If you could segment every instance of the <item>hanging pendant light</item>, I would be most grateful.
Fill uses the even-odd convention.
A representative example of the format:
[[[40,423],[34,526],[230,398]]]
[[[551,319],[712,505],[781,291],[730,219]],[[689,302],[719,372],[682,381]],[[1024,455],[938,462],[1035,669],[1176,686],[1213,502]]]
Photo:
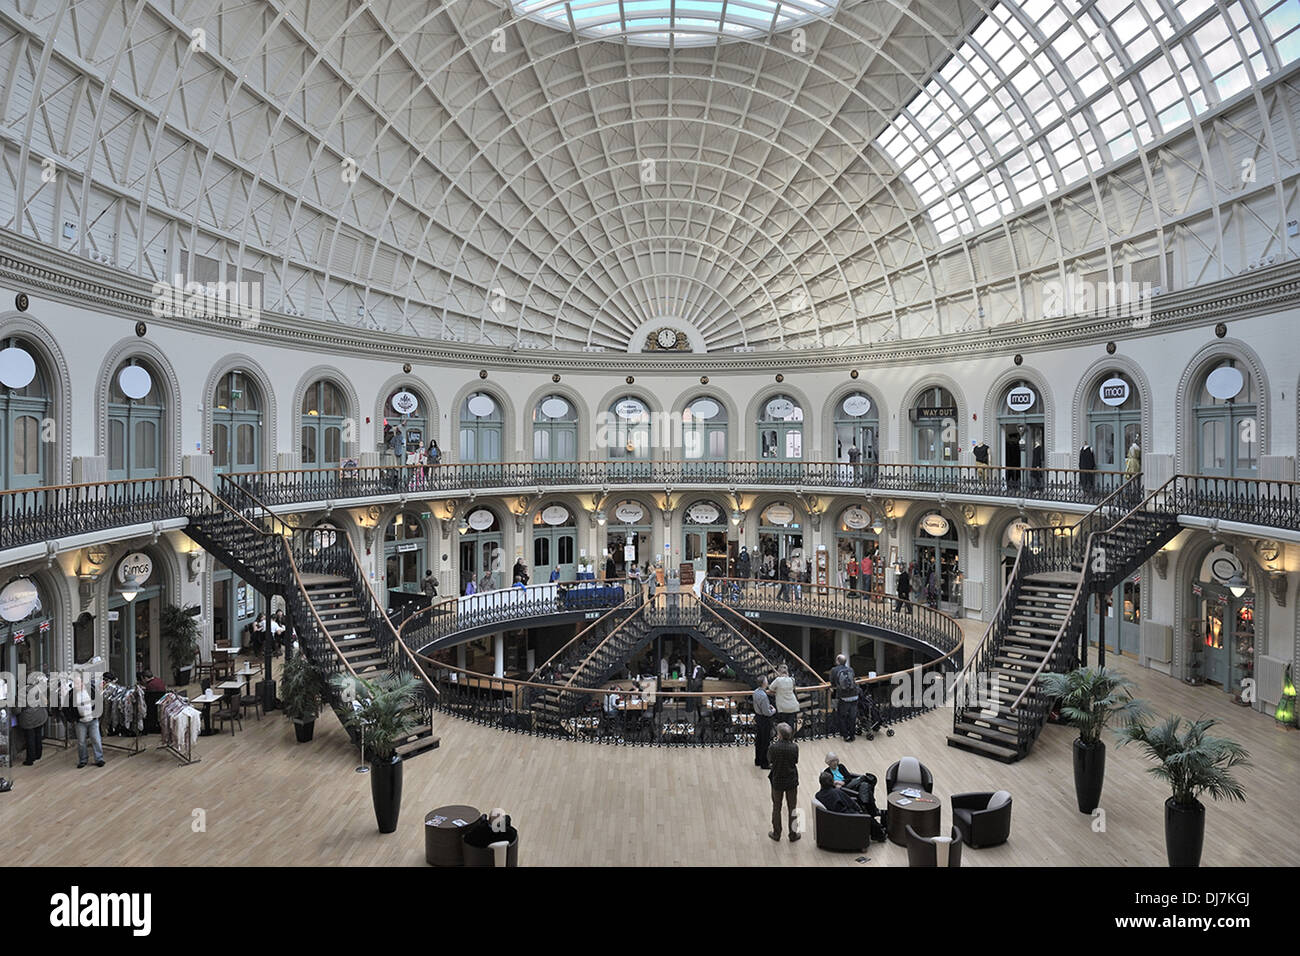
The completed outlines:
[[[122,598],[129,603],[134,601],[141,591],[141,587],[138,579],[134,576],[130,576],[119,586],[118,591]]]
[[[1248,584],[1240,570],[1236,570],[1226,584],[1233,597],[1240,598],[1244,595],[1248,588]]]

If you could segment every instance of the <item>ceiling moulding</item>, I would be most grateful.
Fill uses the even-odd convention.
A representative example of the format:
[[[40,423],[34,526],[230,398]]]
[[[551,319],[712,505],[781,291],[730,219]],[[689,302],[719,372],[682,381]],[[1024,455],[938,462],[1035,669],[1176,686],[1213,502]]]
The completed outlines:
[[[217,334],[227,339],[383,359],[436,364],[477,364],[509,369],[535,369],[540,362],[556,369],[610,371],[656,369],[665,371],[710,372],[805,368],[874,367],[1056,348],[1135,338],[1300,306],[1300,259],[1184,290],[1166,293],[1153,300],[1151,314],[1138,319],[1131,313],[1096,313],[1012,324],[992,329],[871,345],[826,349],[693,353],[578,353],[566,350],[528,349],[450,343],[292,317],[264,309],[257,329],[243,329],[239,319],[197,318],[159,318],[151,314],[151,282],[107,266],[97,264],[0,229],[0,279],[13,288],[164,327]]]

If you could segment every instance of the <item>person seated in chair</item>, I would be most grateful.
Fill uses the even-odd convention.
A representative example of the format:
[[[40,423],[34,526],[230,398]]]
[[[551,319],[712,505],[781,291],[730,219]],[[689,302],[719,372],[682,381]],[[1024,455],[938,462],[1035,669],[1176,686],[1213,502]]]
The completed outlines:
[[[844,789],[856,798],[864,779],[864,775],[855,775],[844,765],[840,762],[836,753],[828,752],[825,757],[826,771],[830,773],[832,777],[833,786],[838,789]]]
[[[513,843],[517,838],[517,830],[511,826],[511,819],[502,808],[495,808],[483,815],[466,829],[463,841],[469,846],[482,849],[496,842]]]
[[[819,776],[820,789],[815,796],[816,800],[829,811],[839,813],[850,813],[859,814],[865,812],[863,808],[851,793],[836,785],[832,772],[823,770]]]
[[[146,670],[139,675],[138,682],[146,692],[162,693],[166,693],[166,685],[163,679],[152,674],[150,671]]]

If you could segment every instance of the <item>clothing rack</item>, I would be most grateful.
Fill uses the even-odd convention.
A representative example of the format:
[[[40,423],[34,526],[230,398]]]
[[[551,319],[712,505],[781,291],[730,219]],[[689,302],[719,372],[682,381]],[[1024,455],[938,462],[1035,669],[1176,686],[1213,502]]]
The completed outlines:
[[[190,705],[185,695],[169,692],[157,701],[158,718],[162,743],[158,749],[168,751],[184,765],[200,762],[200,758],[193,756],[192,748],[200,727],[201,714]]]
[[[141,687],[127,688],[115,682],[106,682],[101,691],[103,706],[100,721],[100,734],[102,747],[133,756],[144,751],[140,740],[144,735],[144,697]],[[117,742],[128,738],[129,743]],[[117,732],[119,737],[110,737]]]

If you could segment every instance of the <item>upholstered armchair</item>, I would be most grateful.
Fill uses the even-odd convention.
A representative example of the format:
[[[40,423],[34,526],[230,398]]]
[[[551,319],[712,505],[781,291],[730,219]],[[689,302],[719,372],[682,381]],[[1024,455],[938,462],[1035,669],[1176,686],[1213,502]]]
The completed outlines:
[[[866,849],[870,843],[872,817],[865,813],[842,813],[830,811],[815,798],[812,800],[814,827],[814,835],[816,846],[823,849],[860,851]]]
[[[972,848],[991,847],[1007,842],[1011,823],[1012,797],[1007,791],[1000,790],[995,792],[975,792],[952,795],[953,821],[955,826],[961,833],[963,841]]]
[[[960,867],[962,843],[961,834],[955,826],[948,836],[922,837],[909,825],[906,829],[908,860],[909,867]]]
[[[928,792],[933,792],[933,778],[931,772],[914,757],[904,757],[890,766],[885,774],[886,794],[902,789],[912,787]]]

